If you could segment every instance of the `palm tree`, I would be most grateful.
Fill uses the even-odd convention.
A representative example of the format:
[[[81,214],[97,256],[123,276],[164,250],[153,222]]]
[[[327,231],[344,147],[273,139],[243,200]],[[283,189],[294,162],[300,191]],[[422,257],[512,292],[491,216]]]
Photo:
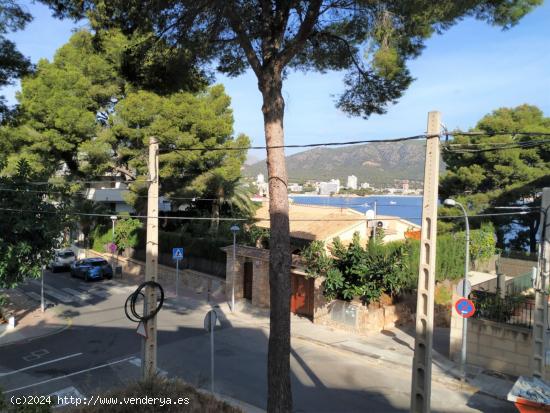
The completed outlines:
[[[210,232],[214,234],[218,232],[219,224],[220,210],[222,206],[228,206],[233,216],[248,218],[252,218],[257,208],[256,204],[251,199],[255,192],[239,178],[235,180],[216,180],[217,186],[215,193],[215,198],[212,203],[212,216]]]

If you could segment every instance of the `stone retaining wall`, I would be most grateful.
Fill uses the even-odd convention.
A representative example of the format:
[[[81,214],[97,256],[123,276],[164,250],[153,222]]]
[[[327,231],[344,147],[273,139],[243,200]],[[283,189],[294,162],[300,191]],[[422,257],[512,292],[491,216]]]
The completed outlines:
[[[402,325],[410,323],[413,319],[413,315],[411,310],[406,304],[402,303],[381,306],[373,304],[367,306],[355,301],[349,302],[338,300],[334,300],[325,305],[322,311],[316,311],[314,319],[314,323],[326,325],[356,333],[378,332],[384,330],[388,330],[398,325]]]
[[[199,293],[209,291],[212,296],[225,297],[225,280],[211,275],[188,269],[179,271],[179,283],[178,288],[181,292],[184,289],[191,289]],[[138,284],[144,281],[145,277],[145,263],[129,258],[112,256],[109,254],[104,254],[91,250],[87,250],[88,257],[94,256],[103,258],[117,266],[122,266],[122,277],[125,279],[130,279],[133,283]],[[176,269],[162,265],[158,265],[158,279],[165,289],[175,292],[176,280]],[[79,258],[84,258],[84,250],[79,250],[78,254]]]
[[[530,375],[530,360],[532,352],[532,331],[527,328],[487,320],[470,318],[468,322],[467,347],[467,363],[482,367],[494,371],[509,374],[515,376]],[[459,363],[462,343],[462,319],[454,310],[451,321],[450,358]],[[453,305],[459,297],[453,295]]]

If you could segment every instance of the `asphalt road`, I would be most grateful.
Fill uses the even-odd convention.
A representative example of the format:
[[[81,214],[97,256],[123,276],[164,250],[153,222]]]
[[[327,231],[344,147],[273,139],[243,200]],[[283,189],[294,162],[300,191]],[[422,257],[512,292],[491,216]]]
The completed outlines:
[[[13,395],[44,395],[56,393],[91,396],[139,377],[140,337],[135,333],[136,325],[125,318],[123,304],[133,288],[112,280],[89,283],[69,277],[68,273],[46,273],[46,298],[56,304],[56,310],[71,320],[71,328],[56,334],[29,342],[2,347],[0,354],[0,385],[8,398]],[[410,372],[375,360],[293,339],[291,361],[295,412],[405,412],[409,410]],[[158,317],[159,368],[170,377],[179,377],[200,387],[210,389],[210,337],[203,329],[204,304],[193,300],[176,300],[169,299]],[[267,332],[257,327],[224,323],[215,333],[215,391],[242,400],[261,408],[266,408],[266,366]],[[481,395],[469,395],[434,383],[432,389],[432,411],[437,412],[511,412],[516,411],[510,404]],[[40,294],[39,283],[30,283],[20,288],[26,293]]]

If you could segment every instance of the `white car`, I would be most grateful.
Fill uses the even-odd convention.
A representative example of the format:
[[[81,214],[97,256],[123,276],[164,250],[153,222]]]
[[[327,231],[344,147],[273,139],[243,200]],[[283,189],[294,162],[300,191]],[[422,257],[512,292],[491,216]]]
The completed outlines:
[[[49,263],[48,267],[51,268],[52,272],[55,272],[61,269],[68,269],[76,260],[75,252],[69,249],[64,250],[56,250],[53,260]]]

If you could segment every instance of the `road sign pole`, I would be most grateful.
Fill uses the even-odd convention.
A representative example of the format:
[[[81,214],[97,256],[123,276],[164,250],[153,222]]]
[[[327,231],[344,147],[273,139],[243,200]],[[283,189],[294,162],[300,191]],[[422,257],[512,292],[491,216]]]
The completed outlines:
[[[235,310],[235,288],[236,266],[236,232],[233,232],[233,252],[232,269],[232,273],[231,294],[231,311],[234,312]]]
[[[176,297],[179,297],[178,289],[179,285],[179,260],[180,259],[176,260],[176,284],[175,289],[176,293]]]
[[[465,209],[462,205],[457,203],[462,209],[464,214],[466,235],[465,259],[464,276],[464,282],[462,294],[464,298],[468,299],[467,285],[469,281],[469,255],[470,233],[469,222],[467,213]],[[467,346],[467,336],[468,318],[464,317],[463,320],[462,343],[461,360],[461,366],[462,380],[466,383],[466,368]]]
[[[214,310],[211,310],[210,315],[210,322],[211,338],[210,342],[211,346],[211,392],[214,393],[214,334],[215,324],[216,322]]]
[[[44,289],[44,279],[45,271],[44,266],[42,266],[41,277],[41,312],[45,312]]]

